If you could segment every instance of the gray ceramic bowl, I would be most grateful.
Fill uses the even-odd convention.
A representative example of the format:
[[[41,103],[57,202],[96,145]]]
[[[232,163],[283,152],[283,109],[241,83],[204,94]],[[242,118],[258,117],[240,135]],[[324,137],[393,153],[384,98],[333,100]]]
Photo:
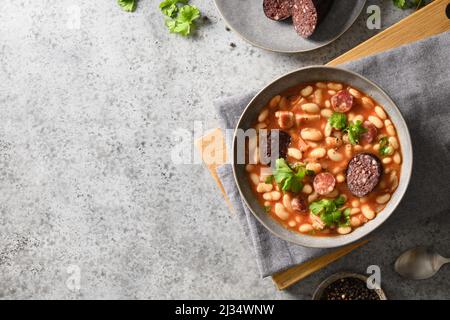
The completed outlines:
[[[353,72],[338,68],[321,66],[310,66],[287,74],[277,79],[263,89],[251,100],[238,121],[237,128],[245,130],[251,128],[263,107],[265,107],[271,98],[287,89],[303,83],[321,81],[333,81],[346,83],[362,91],[372,97],[384,107],[396,127],[402,150],[403,161],[399,185],[384,210],[379,213],[376,218],[355,230],[349,234],[330,237],[316,237],[308,235],[304,235],[290,231],[271,218],[259,203],[252,190],[247,177],[244,164],[237,164],[233,160],[233,172],[239,190],[242,197],[252,213],[267,229],[277,236],[287,241],[307,247],[322,248],[330,248],[345,245],[360,239],[370,233],[382,224],[393,212],[400,202],[406,190],[410,180],[413,159],[410,135],[405,121],[396,105],[383,90],[374,83],[363,77]],[[233,159],[236,159],[236,134],[233,138]]]

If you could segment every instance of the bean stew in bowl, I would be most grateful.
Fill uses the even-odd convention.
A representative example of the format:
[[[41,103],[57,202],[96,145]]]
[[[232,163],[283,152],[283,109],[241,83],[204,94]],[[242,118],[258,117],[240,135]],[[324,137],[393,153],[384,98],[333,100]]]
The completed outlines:
[[[277,80],[258,94],[249,105],[240,120],[233,144],[234,161],[233,166],[236,180],[242,196],[256,217],[270,230],[282,238],[302,245],[314,247],[334,247],[357,240],[377,227],[392,213],[406,190],[412,165],[412,152],[408,129],[399,111],[386,94],[374,84],[358,75],[345,70],[327,67],[309,67],[287,75]]]

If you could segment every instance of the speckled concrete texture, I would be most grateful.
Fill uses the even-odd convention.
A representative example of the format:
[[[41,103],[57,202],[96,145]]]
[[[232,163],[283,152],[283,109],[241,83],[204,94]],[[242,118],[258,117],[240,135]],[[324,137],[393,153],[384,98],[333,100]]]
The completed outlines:
[[[186,39],[167,33],[156,0],[140,1],[136,13],[124,13],[112,0],[48,1],[19,0],[3,2],[0,14],[0,116],[2,123],[0,130],[0,296],[5,299],[20,298],[121,298],[215,298],[310,298],[314,287],[328,275],[337,270],[348,269],[363,272],[367,266],[363,248],[285,292],[276,291],[270,279],[260,279],[252,252],[237,222],[229,212],[215,184],[202,165],[176,165],[169,156],[175,144],[172,134],[178,127],[192,130],[194,121],[203,121],[205,129],[216,127],[217,122],[212,103],[214,99],[259,88],[277,76],[298,67],[313,64],[323,64],[376,33],[365,27],[365,12],[347,33],[331,45],[307,54],[290,55],[273,53],[254,48],[226,29],[212,1],[192,0],[207,17],[194,38]],[[438,297],[446,292],[398,281],[398,287],[389,287],[392,296],[400,298]],[[396,9],[387,1],[368,1],[381,5],[383,29],[410,13]],[[80,12],[79,29],[72,18]],[[80,284],[71,282],[79,272]]]

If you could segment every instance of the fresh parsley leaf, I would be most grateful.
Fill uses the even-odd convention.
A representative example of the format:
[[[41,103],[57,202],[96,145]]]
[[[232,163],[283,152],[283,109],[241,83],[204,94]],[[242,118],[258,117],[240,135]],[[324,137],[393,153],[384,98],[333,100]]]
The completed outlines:
[[[274,176],[272,175],[268,176],[267,176],[265,180],[265,183],[268,184],[272,184],[273,180],[274,180]]]
[[[345,220],[344,222],[339,224],[340,227],[345,226],[350,226],[350,218],[351,210],[350,208],[346,208],[342,213],[343,213],[344,220]]]
[[[133,12],[135,10],[136,6],[136,0],[118,0],[118,3],[121,8],[125,11],[129,12]]]
[[[175,17],[175,16],[178,11],[178,3],[183,4],[187,4],[189,0],[163,0],[159,5],[159,7],[164,15],[171,18]]]
[[[200,17],[200,12],[198,8],[194,6],[189,5],[185,5],[179,9],[178,15],[174,18],[168,18],[166,21],[166,25],[171,33],[177,33],[183,36],[189,35],[195,27],[195,20]]]
[[[334,200],[330,199],[323,199],[316,201],[312,202],[309,207],[313,214],[319,216],[325,225],[329,227],[331,226],[342,225],[349,223],[350,209],[348,208],[344,210],[339,209],[344,205],[346,200],[343,196],[340,196]]]
[[[379,142],[380,147],[379,148],[379,154],[383,156],[389,155],[391,152],[391,147],[389,146],[389,142],[387,137],[382,137]]]
[[[393,4],[397,7],[403,9],[407,9],[414,8],[418,9],[424,5],[425,5],[424,0],[393,0]]]
[[[345,114],[343,113],[338,112],[334,112],[330,118],[329,117],[328,121],[333,128],[340,130],[344,130],[347,126],[347,118]]]
[[[284,191],[288,191],[296,193],[300,192],[303,188],[303,180],[307,174],[308,171],[304,165],[298,165],[293,168],[291,168],[285,159],[281,158],[276,160],[276,167],[274,171],[273,176],[276,182],[280,187]]]
[[[348,126],[346,129],[347,134],[348,132],[348,137],[351,144],[355,145],[359,143],[360,135],[368,131],[367,130],[367,129],[362,126],[362,122],[358,119],[357,121],[350,124]]]
[[[272,206],[264,206],[264,209],[266,213],[270,213],[271,207]]]

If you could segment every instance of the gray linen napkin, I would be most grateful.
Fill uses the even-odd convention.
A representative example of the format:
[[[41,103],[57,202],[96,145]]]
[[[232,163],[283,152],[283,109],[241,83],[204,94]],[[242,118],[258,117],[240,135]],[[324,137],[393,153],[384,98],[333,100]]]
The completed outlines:
[[[415,235],[411,232],[414,225],[450,209],[450,126],[450,32],[340,66],[358,73],[380,85],[399,106],[409,127],[413,142],[414,161],[412,178],[407,193],[395,213],[375,234],[382,235],[387,239],[394,238],[397,243],[411,243]],[[307,248],[292,244],[278,238],[265,229],[253,216],[241,200],[235,184],[230,165],[224,165],[217,169],[219,176],[244,229],[245,233],[252,243],[261,275],[265,277],[328,252],[329,250]],[[251,93],[219,100],[215,104],[224,128],[234,128],[241,113],[255,93]]]

